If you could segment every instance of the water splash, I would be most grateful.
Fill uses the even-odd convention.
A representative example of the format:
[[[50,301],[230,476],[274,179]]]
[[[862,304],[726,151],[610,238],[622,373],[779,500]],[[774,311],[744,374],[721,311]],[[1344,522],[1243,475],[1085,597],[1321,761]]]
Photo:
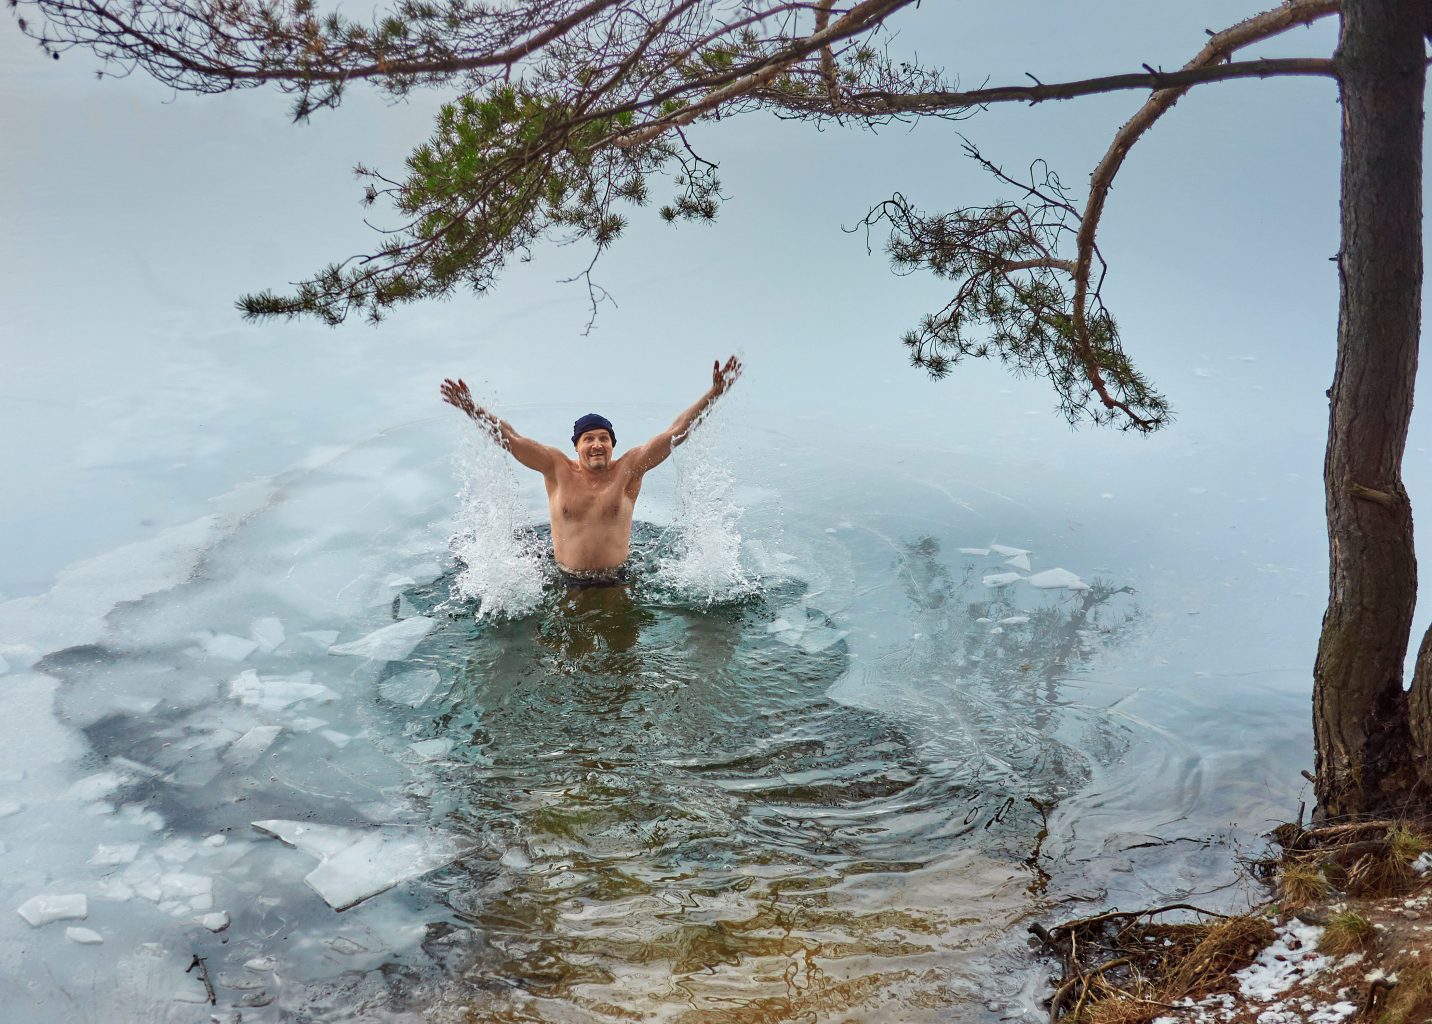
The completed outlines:
[[[538,608],[542,598],[545,547],[532,526],[519,498],[517,482],[507,453],[495,433],[483,431],[465,436],[453,461],[460,482],[460,531],[450,539],[451,548],[463,565],[454,585],[454,596],[477,604],[476,617],[518,617]]]
[[[742,565],[743,538],[740,529],[744,509],[734,500],[735,480],[725,458],[720,453],[730,451],[724,443],[720,420],[706,419],[684,444],[674,459],[677,473],[676,510],[667,540],[667,553],[658,559],[654,571],[654,582],[660,587],[673,590],[684,600],[711,604],[742,600],[760,590],[760,578]]]

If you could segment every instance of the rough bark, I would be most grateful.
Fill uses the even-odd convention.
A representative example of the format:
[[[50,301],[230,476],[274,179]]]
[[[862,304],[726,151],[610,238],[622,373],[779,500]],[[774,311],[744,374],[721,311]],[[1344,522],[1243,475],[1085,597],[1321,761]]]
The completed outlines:
[[[1418,773],[1402,676],[1417,588],[1411,509],[1400,474],[1413,398],[1420,318],[1422,113],[1425,81],[1422,0],[1344,0],[1338,53],[1342,102],[1341,301],[1325,475],[1330,554],[1330,594],[1315,667],[1314,710],[1318,800],[1323,815],[1362,813],[1402,804],[1415,794]]]

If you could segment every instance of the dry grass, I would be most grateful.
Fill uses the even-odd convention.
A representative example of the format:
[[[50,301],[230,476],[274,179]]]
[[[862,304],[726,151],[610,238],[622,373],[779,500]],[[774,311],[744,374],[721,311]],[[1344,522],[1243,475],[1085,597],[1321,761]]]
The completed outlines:
[[[1388,994],[1373,1019],[1376,1024],[1419,1024],[1432,1019],[1432,970],[1425,968],[1414,968],[1401,971],[1396,985]]]
[[[1324,931],[1318,945],[1319,949],[1331,955],[1338,956],[1367,949],[1375,939],[1376,931],[1371,921],[1359,912],[1343,909],[1330,914],[1324,926]]]
[[[1299,861],[1292,861],[1284,865],[1278,876],[1277,892],[1279,905],[1283,910],[1294,911],[1318,902],[1327,897],[1331,889],[1330,882],[1319,867]]]

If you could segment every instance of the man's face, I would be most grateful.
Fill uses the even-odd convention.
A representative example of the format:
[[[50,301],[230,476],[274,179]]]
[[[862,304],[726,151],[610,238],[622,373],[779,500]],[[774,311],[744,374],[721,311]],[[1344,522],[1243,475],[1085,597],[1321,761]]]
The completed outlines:
[[[610,433],[605,429],[596,429],[585,432],[579,436],[576,445],[580,463],[585,467],[591,469],[604,469],[610,464],[613,443]]]

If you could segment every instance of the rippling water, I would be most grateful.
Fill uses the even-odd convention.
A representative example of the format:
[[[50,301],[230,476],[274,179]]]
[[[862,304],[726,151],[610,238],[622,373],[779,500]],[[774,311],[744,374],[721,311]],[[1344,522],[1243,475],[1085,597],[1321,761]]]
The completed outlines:
[[[514,522],[499,459],[469,473],[465,512],[446,518],[446,454],[412,430],[389,435],[259,487],[198,541],[183,581],[109,608],[91,641],[54,644],[23,678],[83,737],[23,773],[27,804],[4,822],[23,857],[11,893],[84,892],[111,959],[27,985],[37,1021],[66,1001],[99,1020],[191,1020],[204,989],[183,968],[201,954],[225,1019],[504,1021],[875,1021],[1039,1019],[1037,967],[1022,938],[1024,923],[1082,901],[1217,894],[1252,822],[1229,831],[1234,812],[1257,815],[1286,797],[1288,716],[1306,710],[1296,693],[1242,699],[1236,672],[1196,669],[1212,645],[1182,646],[1191,629],[1189,577],[1169,589],[1138,548],[1053,538],[1036,508],[938,474],[866,465],[844,478],[807,459],[720,475],[711,449],[686,452],[674,493],[642,499],[663,520],[638,525],[639,573],[632,587],[567,591],[541,576],[542,531]],[[23,934],[28,953],[71,964],[54,925]],[[46,790],[66,812],[34,832]],[[484,494],[498,524],[473,529]],[[98,1012],[114,990],[118,1017]]]

